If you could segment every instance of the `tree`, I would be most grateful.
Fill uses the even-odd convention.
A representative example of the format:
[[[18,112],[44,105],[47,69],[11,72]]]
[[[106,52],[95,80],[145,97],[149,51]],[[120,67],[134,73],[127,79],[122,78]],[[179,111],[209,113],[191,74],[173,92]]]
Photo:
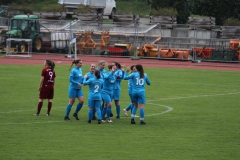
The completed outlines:
[[[172,7],[176,9],[178,13],[177,16],[177,21],[178,23],[182,23],[182,24],[187,22],[188,20],[189,15],[190,17],[190,12],[191,12],[189,4],[191,0],[152,0],[152,9],[159,10],[161,8],[168,8]]]
[[[221,25],[222,25],[225,20],[232,17],[240,20],[240,0],[195,0],[194,8],[193,13],[195,14],[207,16],[211,16],[216,18],[216,24]]]

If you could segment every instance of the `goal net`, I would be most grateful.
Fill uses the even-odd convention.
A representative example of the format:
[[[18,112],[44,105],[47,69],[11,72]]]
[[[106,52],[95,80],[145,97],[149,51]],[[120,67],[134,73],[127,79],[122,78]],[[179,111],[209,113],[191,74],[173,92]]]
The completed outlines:
[[[10,56],[27,57],[31,57],[32,55],[32,40],[30,39],[11,38],[10,38],[6,40],[6,56]]]

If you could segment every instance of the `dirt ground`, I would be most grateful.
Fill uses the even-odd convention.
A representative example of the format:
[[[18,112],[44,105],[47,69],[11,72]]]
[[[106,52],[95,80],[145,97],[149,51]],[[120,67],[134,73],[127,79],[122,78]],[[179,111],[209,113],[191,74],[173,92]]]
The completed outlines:
[[[236,71],[240,71],[240,63],[236,63],[216,62],[206,62],[194,63],[191,61],[172,60],[152,59],[146,59],[140,58],[142,59],[137,60],[130,58],[108,57],[86,56],[81,55],[77,57],[83,61],[83,64],[89,64],[93,63],[98,64],[96,63],[100,60],[104,60],[108,63],[111,63],[115,61],[119,62],[121,65],[126,66],[130,66],[134,64],[142,64],[144,68],[145,67],[166,68],[182,68],[193,69],[214,70],[223,70]],[[8,56],[6,56],[0,57],[0,64],[10,64],[31,65],[36,65],[43,64],[43,60],[49,59],[54,61],[56,65],[66,64],[70,65],[74,58],[67,58],[66,55],[58,54],[32,54],[32,56],[30,57]]]

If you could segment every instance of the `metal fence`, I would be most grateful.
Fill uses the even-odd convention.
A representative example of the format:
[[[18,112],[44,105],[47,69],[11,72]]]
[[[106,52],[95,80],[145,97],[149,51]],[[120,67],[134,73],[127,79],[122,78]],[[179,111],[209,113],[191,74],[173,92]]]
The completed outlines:
[[[192,60],[198,59],[208,61],[215,60],[216,54],[219,53],[229,53],[231,58],[217,58],[218,61],[239,61],[239,50],[236,44],[239,43],[239,39],[221,38],[221,26],[212,26],[211,29],[205,29],[204,25],[182,25],[176,24],[172,25],[152,24],[135,23],[117,22],[96,22],[75,20],[71,21],[67,20],[54,20],[40,19],[42,37],[43,41],[43,52],[70,54],[74,51],[69,43],[73,37],[73,35],[77,35],[77,44],[78,50],[77,54],[84,54],[98,56],[123,56],[147,58],[169,59]],[[6,18],[0,18],[0,26],[1,30],[8,30],[9,22],[10,20]]]

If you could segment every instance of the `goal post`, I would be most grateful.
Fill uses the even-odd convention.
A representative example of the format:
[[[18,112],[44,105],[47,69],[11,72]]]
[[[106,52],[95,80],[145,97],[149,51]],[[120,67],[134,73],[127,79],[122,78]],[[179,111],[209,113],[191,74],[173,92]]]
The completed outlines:
[[[14,38],[8,38],[6,41],[6,56],[10,56],[27,57],[31,57],[32,55],[32,39],[28,39]]]

